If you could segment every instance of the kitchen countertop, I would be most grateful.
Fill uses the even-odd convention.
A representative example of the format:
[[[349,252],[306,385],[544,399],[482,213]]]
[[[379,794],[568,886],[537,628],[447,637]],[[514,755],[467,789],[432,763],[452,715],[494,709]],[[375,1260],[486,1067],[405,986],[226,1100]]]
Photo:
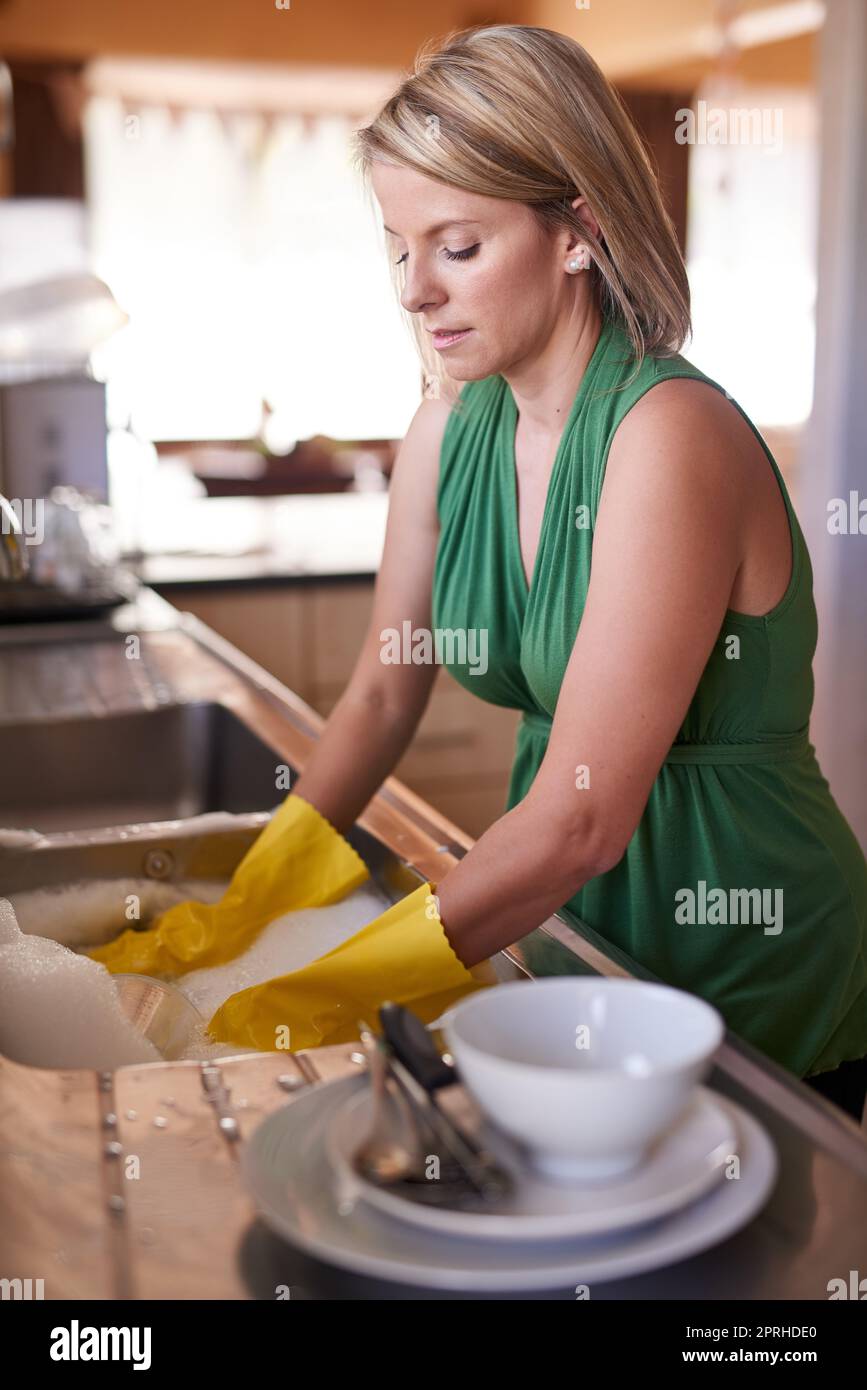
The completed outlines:
[[[39,1070],[0,1058],[0,1228],[4,1239],[2,1275],[45,1275],[48,1298],[274,1298],[277,1284],[290,1285],[293,1298],[442,1297],[434,1292],[389,1285],[319,1265],[272,1236],[256,1216],[240,1177],[237,1141],[228,1141],[205,1094],[202,1063],[170,1063],[108,1072]],[[867,1146],[863,1133],[845,1114],[729,1032],[706,1084],[746,1108],[768,1130],[780,1159],[779,1179],[767,1205],[745,1229],[710,1251],[649,1274],[593,1286],[593,1299],[827,1299],[827,1282],[867,1263]],[[119,610],[102,622],[0,630],[5,689],[0,698],[0,723],[19,717],[24,707],[33,719],[199,700],[222,702],[293,766],[301,766],[323,722],[308,706],[206,628],[145,590],[136,607]],[[432,883],[466,852],[472,841],[394,779],[389,779],[358,824]],[[297,1054],[265,1054],[218,1060],[242,1138],[269,1111],[292,1100],[278,1077],[295,1074],[304,1087],[354,1070],[348,1047]],[[564,944],[580,972],[622,977],[627,971],[555,916],[540,929]],[[119,1189],[121,1164],[106,1151],[105,1118],[117,1116],[116,1140],[125,1152],[145,1152],[141,1181]],[[51,678],[53,636],[61,674],[70,669],[74,640],[93,643],[79,680],[57,680],[49,703],[34,686]],[[142,632],[143,663],[132,678],[120,638],[132,631]],[[159,1114],[169,1119],[164,1127],[145,1122]],[[575,1299],[573,1288],[545,1296]],[[519,942],[509,954],[521,965]]]
[[[124,1068],[112,1073],[44,1071],[1,1062],[0,1168],[5,1173],[0,1198],[5,1250],[4,1270],[39,1271],[49,1298],[218,1299],[274,1299],[279,1286],[289,1286],[292,1299],[444,1298],[447,1294],[361,1276],[314,1259],[275,1236],[257,1214],[239,1173],[240,1147],[266,1115],[292,1101],[286,1079],[299,1090],[357,1072],[350,1046],[338,1046],[291,1054],[267,1054],[221,1059],[217,1065],[183,1062]],[[789,1118],[716,1069],[710,1086],[746,1106],[773,1137],[781,1169],[770,1201],[751,1223],[719,1245],[662,1269],[591,1285],[592,1300],[827,1300],[827,1281],[864,1267],[867,1220],[867,1158],[838,1149],[829,1133],[809,1138],[797,1106]],[[139,1181],[123,1182],[123,1157],[103,1158],[106,1116],[117,1117],[109,1138],[142,1161]],[[574,1287],[564,1289],[518,1296],[575,1301]],[[215,1110],[205,1085],[217,1078],[226,1104]],[[240,1143],[218,1126],[226,1114],[236,1119]]]
[[[143,522],[141,538],[142,557],[129,566],[146,583],[165,592],[197,585],[230,587],[358,580],[371,581],[378,570],[383,546],[388,502],[387,491],[306,495],[265,498],[205,498],[170,505]]]

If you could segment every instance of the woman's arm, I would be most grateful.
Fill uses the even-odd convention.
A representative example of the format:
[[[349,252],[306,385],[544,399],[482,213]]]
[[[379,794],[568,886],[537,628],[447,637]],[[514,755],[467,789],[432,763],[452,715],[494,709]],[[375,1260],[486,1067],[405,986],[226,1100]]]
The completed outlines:
[[[660,384],[639,401],[619,426],[610,452],[593,542],[592,571],[584,613],[563,681],[545,756],[526,798],[494,824],[437,887],[441,920],[456,954],[469,967],[527,934],[570,899],[584,883],[618,863],[641,817],[653,783],[681,725],[721,627],[742,559],[742,540],[749,488],[749,460],[733,442],[732,407],[710,401],[709,388],[679,381]],[[589,769],[589,787],[576,787],[576,767]]]
[[[335,707],[294,789],[342,832],[350,828],[382,782],[392,772],[411,739],[425,709],[437,671],[435,665],[383,664],[381,632],[409,620],[414,628],[430,628],[432,581],[438,534],[436,498],[440,450],[450,406],[441,400],[423,400],[400,447],[390,483],[388,520],[383,556],[375,587],[373,612],[361,651],[346,690]]]

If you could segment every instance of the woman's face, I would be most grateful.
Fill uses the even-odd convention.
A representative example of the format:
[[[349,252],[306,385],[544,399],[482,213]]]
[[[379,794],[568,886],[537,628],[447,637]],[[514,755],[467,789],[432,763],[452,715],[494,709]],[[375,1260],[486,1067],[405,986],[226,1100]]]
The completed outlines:
[[[407,311],[419,315],[449,375],[460,381],[478,380],[494,374],[519,373],[541,354],[562,317],[576,311],[576,278],[564,272],[570,234],[546,232],[527,205],[452,188],[413,171],[375,161],[370,176],[382,212],[392,255],[404,266],[405,283],[401,301]]]

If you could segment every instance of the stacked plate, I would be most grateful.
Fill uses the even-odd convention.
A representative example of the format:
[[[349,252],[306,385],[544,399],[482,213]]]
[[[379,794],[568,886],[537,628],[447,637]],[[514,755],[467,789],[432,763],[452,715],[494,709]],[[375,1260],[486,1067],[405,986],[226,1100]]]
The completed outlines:
[[[447,1103],[464,1130],[482,1142],[515,1179],[513,1195],[496,1209],[468,1210],[417,1201],[395,1189],[377,1186],[359,1175],[351,1162],[371,1123],[372,1099],[366,1076],[353,1076],[308,1090],[262,1123],[244,1150],[242,1161],[249,1187],[267,1224],[297,1247],[334,1265],[373,1277],[439,1290],[514,1293],[562,1289],[634,1275],[673,1263],[715,1245],[745,1225],[764,1205],[774,1185],[778,1160],[767,1134],[741,1107],[702,1086],[695,1087],[684,1110],[651,1145],[640,1164],[627,1173],[597,1181],[553,1179],[533,1162],[533,1154],[487,1119],[467,1094],[455,1088]]]

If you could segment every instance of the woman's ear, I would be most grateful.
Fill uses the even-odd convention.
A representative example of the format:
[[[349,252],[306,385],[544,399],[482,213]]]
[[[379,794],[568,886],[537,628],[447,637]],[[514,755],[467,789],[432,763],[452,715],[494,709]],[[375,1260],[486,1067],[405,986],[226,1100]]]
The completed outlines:
[[[601,232],[600,226],[590,210],[586,200],[580,196],[573,200],[571,206],[589,233],[598,240]],[[580,238],[576,238],[570,245],[569,250],[575,245]]]

